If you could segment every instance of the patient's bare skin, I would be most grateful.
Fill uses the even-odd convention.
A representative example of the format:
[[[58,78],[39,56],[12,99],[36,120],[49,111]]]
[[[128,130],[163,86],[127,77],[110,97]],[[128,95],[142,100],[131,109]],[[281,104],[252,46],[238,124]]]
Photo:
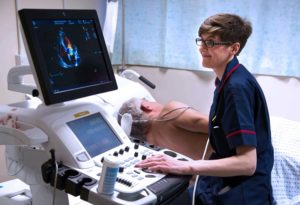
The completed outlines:
[[[201,159],[205,146],[207,140],[208,134],[207,126],[208,122],[207,116],[204,115],[182,103],[173,101],[163,106],[156,102],[143,101],[142,104],[143,110],[148,113],[151,119],[159,118],[160,119],[171,119],[164,121],[152,121],[150,129],[146,135],[147,141],[152,144],[162,147],[170,149],[185,155],[193,159]],[[205,155],[209,157],[209,154]],[[173,112],[169,111],[176,110]]]
[[[122,104],[119,110],[118,120],[121,124],[121,117],[125,114],[130,114],[132,118],[132,124],[130,132],[131,136],[160,147],[169,149],[187,156],[193,159],[201,159],[203,155],[208,137],[208,116],[202,114],[198,111],[183,103],[175,101],[172,101],[164,105],[157,102],[139,98],[132,98]],[[207,159],[211,152],[210,146],[205,158]]]

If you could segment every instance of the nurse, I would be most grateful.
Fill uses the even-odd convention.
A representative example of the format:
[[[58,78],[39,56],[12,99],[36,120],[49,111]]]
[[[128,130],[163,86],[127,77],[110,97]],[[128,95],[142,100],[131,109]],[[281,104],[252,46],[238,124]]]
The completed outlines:
[[[264,95],[262,90],[255,78],[243,65],[239,63],[237,56],[240,54],[252,32],[252,27],[250,22],[236,15],[232,14],[223,13],[214,15],[206,19],[200,26],[196,43],[199,47],[199,51],[202,57],[202,65],[213,70],[216,75],[214,96],[209,115],[204,123],[208,127],[210,143],[214,150],[209,160],[180,161],[165,155],[156,155],[145,160],[135,166],[142,168],[147,168],[154,171],[187,175],[199,175],[195,188],[195,197],[189,195],[195,200],[195,204],[213,205],[218,204],[230,205],[234,204],[243,205],[252,205],[257,204],[262,205],[273,204],[271,180],[271,172],[274,160],[273,151],[271,140],[270,123],[268,109]]]

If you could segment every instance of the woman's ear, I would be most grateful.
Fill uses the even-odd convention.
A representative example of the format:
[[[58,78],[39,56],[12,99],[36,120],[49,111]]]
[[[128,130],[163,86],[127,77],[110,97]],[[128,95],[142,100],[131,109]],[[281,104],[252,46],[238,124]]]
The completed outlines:
[[[234,56],[235,55],[238,53],[238,52],[240,48],[240,43],[238,42],[235,43],[231,45],[232,50],[231,50]]]

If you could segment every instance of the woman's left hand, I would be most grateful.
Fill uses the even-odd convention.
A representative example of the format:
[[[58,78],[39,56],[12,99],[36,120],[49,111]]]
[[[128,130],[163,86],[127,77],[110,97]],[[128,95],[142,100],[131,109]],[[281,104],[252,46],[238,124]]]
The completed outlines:
[[[184,161],[176,159],[167,155],[161,154],[157,154],[159,155],[154,155],[136,164],[135,166],[139,168],[145,168],[149,170],[150,171],[168,173],[179,174],[183,175],[188,174],[190,165],[189,166],[189,161]]]

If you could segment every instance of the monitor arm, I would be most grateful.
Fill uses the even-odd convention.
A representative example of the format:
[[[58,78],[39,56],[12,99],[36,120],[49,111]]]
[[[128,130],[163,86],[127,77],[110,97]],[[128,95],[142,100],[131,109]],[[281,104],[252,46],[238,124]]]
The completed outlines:
[[[39,97],[39,93],[37,88],[35,85],[27,84],[24,81],[24,76],[28,75],[32,75],[31,69],[29,65],[20,65],[22,66],[17,66],[13,67],[9,70],[7,79],[8,85],[8,90],[14,91],[22,93],[29,94],[35,97]]]

